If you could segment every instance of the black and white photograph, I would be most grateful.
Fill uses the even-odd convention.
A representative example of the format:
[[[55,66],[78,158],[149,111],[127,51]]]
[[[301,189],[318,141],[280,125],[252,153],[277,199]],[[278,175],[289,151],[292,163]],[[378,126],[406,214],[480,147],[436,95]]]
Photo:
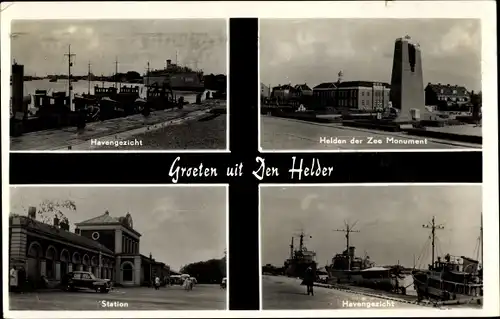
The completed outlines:
[[[339,19],[260,19],[260,145],[263,150],[345,151],[360,150],[377,150],[482,149],[482,43],[480,19]]]
[[[10,151],[84,151],[93,150],[104,151],[129,150],[139,151],[212,150],[226,151],[227,138],[227,19],[102,20],[13,20],[11,24],[11,78]]]
[[[481,309],[483,302],[483,245],[482,186],[478,184],[414,185],[383,185],[267,186],[260,188],[261,200],[260,208],[262,285],[261,305],[264,310],[308,309],[314,310],[362,308],[384,310],[413,308],[417,310],[444,309]]]
[[[9,310],[50,311],[67,310],[79,311],[96,310],[104,311],[113,310],[227,310],[227,187],[212,185],[186,187],[172,186],[10,186],[9,245],[9,295],[8,302]]]

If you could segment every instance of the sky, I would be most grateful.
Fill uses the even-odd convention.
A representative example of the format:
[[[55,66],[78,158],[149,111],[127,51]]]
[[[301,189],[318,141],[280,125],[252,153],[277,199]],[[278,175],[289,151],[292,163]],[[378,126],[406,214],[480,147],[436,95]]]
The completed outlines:
[[[390,83],[395,39],[408,35],[421,45],[424,86],[429,82],[456,85],[464,85],[469,90],[481,90],[481,37],[480,20],[449,19],[297,19],[260,19],[260,56],[261,82],[268,85],[307,83],[311,88],[321,83],[337,81],[339,70],[343,71],[343,81],[365,80]]]
[[[11,187],[11,213],[27,215],[28,206],[36,206],[44,200],[74,200],[76,205],[76,211],[62,210],[72,224],[80,222],[102,215],[107,209],[112,217],[118,217],[125,216],[128,212],[132,215],[134,229],[143,235],[140,239],[140,253],[147,256],[151,253],[155,259],[170,265],[172,269],[178,271],[183,266],[190,263],[216,258],[223,258],[226,247],[226,191],[224,187],[194,187]],[[70,229],[74,232],[74,224]]]
[[[168,58],[175,64],[177,51],[177,63],[194,68],[202,69],[206,74],[226,74],[227,44],[226,19],[171,19],[167,20],[17,20],[12,23],[11,59],[25,66],[25,74],[43,76],[56,73],[67,74],[68,66],[67,57],[63,56],[68,52],[68,46],[71,45],[71,51],[75,53],[73,75],[86,75],[88,71],[88,63],[91,63],[92,72],[97,75],[112,75],[115,71],[115,58],[118,62],[119,73],[133,70],[142,74],[146,72],[148,60],[152,69],[163,69]]]
[[[376,265],[393,265],[399,263],[407,267],[413,267],[414,254],[416,267],[425,267],[431,260],[431,247],[428,241],[431,229],[425,229],[421,226],[430,223],[434,214],[437,224],[444,224],[444,229],[436,231],[437,235],[436,245],[439,255],[466,256],[477,259],[476,248],[480,232],[482,204],[482,193],[480,185],[456,185],[450,186],[349,186],[334,187],[330,186],[316,187],[261,187],[261,229],[262,265],[271,264],[282,267],[284,261],[289,255],[289,248],[291,237],[303,231],[313,238],[307,238],[306,247],[317,252],[317,261],[320,267],[330,264],[333,256],[345,250],[346,244],[345,234],[333,230],[345,229],[344,220],[349,224],[357,223],[353,229],[360,232],[351,234],[350,245],[356,247],[356,255],[363,257],[365,252]],[[294,239],[296,245],[299,239]]]

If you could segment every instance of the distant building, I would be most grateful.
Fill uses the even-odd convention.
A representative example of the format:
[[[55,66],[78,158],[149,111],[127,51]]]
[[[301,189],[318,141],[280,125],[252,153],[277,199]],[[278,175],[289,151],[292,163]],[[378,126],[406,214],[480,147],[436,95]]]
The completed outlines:
[[[306,84],[299,84],[294,87],[294,92],[293,92],[296,97],[307,96],[312,96],[313,94],[313,92],[311,88]]]
[[[470,94],[465,87],[461,86],[446,84],[442,84],[440,83],[436,84],[428,83],[425,89],[425,105],[437,105],[445,101],[449,107],[451,104],[466,104],[471,102]]]
[[[260,85],[260,93],[262,98],[269,98],[271,94],[271,88],[262,83]]]
[[[364,81],[347,81],[345,82],[325,82],[313,88],[313,93],[320,105],[325,106],[329,106],[339,108],[347,108],[365,110],[373,110],[381,108],[388,108],[390,99],[390,85],[387,83]]]
[[[296,89],[290,84],[286,84],[288,85],[279,85],[275,87],[273,87],[272,91],[271,96],[278,99],[285,100],[290,99],[295,93]]]

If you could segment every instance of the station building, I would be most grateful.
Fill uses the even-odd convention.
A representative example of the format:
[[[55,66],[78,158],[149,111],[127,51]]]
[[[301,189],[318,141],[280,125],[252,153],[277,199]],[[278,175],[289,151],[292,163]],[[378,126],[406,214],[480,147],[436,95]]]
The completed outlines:
[[[28,212],[28,216],[11,216],[9,228],[9,248],[10,265],[25,269],[28,281],[38,282],[44,275],[52,285],[60,282],[64,275],[73,271],[90,271],[98,278],[109,279],[117,285],[128,286],[148,285],[153,276],[158,276],[163,279],[170,276],[169,266],[162,262],[156,261],[151,254],[147,256],[140,254],[140,240],[141,234],[133,228],[133,220],[129,213],[122,217],[112,217],[107,210],[103,215],[75,224],[75,231],[71,233],[68,223],[55,218],[52,225],[36,220],[36,209],[31,207]]]

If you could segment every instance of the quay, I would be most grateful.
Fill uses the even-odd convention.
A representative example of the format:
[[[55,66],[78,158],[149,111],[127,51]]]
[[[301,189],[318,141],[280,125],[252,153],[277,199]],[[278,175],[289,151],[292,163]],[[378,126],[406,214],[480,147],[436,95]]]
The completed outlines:
[[[161,110],[153,112],[147,117],[140,114],[117,118],[99,122],[94,122],[88,123],[84,129],[80,129],[73,127],[41,131],[29,133],[16,137],[11,137],[10,142],[11,151],[40,150],[87,150],[95,148],[91,144],[91,140],[117,140],[133,138],[134,136],[148,132],[153,132],[168,127],[174,126],[191,121],[201,120],[220,108],[225,109],[226,102],[218,100],[206,100],[201,105],[191,104],[185,105],[183,109],[177,109]],[[148,149],[147,144],[140,147],[136,147],[136,149]],[[225,117],[224,113],[218,117]],[[165,140],[170,137],[164,137]]]

